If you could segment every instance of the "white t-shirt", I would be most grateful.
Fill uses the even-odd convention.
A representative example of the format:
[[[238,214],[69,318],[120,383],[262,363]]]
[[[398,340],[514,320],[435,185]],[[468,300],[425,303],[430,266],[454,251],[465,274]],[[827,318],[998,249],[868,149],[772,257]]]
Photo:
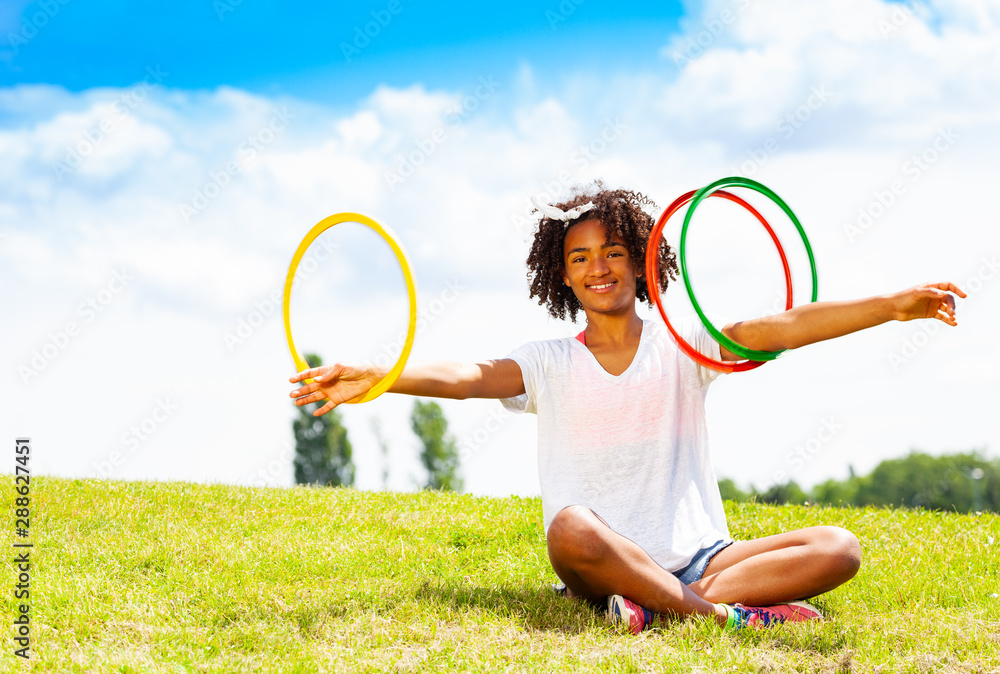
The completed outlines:
[[[709,454],[704,402],[708,386],[720,372],[698,365],[679,350],[661,321],[644,320],[638,349],[628,369],[617,377],[607,372],[583,343],[572,337],[527,343],[508,355],[520,366],[526,394],[500,401],[510,411],[535,413],[538,417],[538,464],[545,530],[562,507],[584,505],[602,517],[612,529],[638,544],[662,567],[670,572],[683,569],[700,549],[730,538],[717,481]],[[677,330],[698,351],[720,360],[720,348],[699,322],[684,322]]]

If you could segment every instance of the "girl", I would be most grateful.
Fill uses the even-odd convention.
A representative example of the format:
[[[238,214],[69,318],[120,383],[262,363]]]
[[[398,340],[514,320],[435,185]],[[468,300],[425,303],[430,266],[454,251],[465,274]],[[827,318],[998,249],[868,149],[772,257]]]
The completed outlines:
[[[710,615],[725,627],[761,626],[821,617],[818,610],[801,600],[827,592],[853,578],[861,564],[861,548],[852,532],[825,525],[746,541],[731,540],[708,449],[704,405],[707,388],[719,372],[702,367],[679,351],[661,321],[641,320],[636,311],[636,300],[650,301],[643,273],[645,249],[654,220],[643,208],[656,205],[633,191],[607,189],[600,183],[557,206],[535,205],[542,215],[527,262],[530,272],[530,293],[553,317],[574,319],[582,309],[587,326],[576,338],[531,342],[504,358],[474,363],[436,363],[408,365],[390,392],[448,398],[497,398],[509,409],[538,415],[538,464],[548,553],[554,571],[565,584],[567,595],[607,606],[609,618],[638,634],[657,616]],[[934,318],[956,326],[953,294],[966,295],[952,283],[937,283],[863,300],[811,303],[777,315],[725,325],[723,334],[750,349],[773,351],[796,348],[894,320]],[[322,415],[343,402],[362,396],[386,374],[378,368],[340,363],[299,372],[290,381],[315,380],[290,392],[297,405],[327,400],[314,414]],[[689,344],[717,360],[739,359],[712,339],[700,324],[691,323],[680,331]],[[665,241],[660,246],[659,288],[664,290],[677,271],[675,255]]]

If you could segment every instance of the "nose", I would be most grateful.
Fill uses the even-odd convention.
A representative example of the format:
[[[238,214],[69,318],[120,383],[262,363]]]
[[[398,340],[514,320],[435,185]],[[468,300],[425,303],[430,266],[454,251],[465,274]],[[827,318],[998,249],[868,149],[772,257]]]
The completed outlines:
[[[597,276],[603,276],[609,272],[609,267],[606,260],[603,255],[598,255],[593,260],[590,267],[590,274]]]

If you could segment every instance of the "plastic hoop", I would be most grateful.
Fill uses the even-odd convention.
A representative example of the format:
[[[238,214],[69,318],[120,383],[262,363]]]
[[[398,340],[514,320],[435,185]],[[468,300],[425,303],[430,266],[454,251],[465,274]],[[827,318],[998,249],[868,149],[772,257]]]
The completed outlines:
[[[702,310],[695,298],[687,270],[685,254],[685,246],[687,230],[694,212],[699,204],[707,197],[725,187],[737,186],[751,189],[765,195],[781,208],[792,221],[799,233],[805,247],[810,262],[812,283],[812,294],[810,302],[816,302],[818,295],[818,284],[815,260],[810,243],[800,222],[790,208],[773,190],[754,180],[740,177],[727,177],[714,182],[698,191],[693,198],[685,217],[680,239],[679,252],[681,273],[690,300],[706,329],[717,342],[739,357],[757,361],[766,361],[776,359],[784,351],[763,351],[750,349],[734,341],[726,336],[712,324]]]
[[[704,355],[685,341],[671,324],[663,306],[658,286],[659,270],[659,245],[665,225],[676,212],[695,197],[697,191],[693,190],[679,197],[663,212],[652,230],[647,247],[645,265],[648,294],[653,300],[668,330],[681,350],[688,356],[703,366],[726,373],[750,370],[762,366],[765,361],[744,360],[739,362],[729,361],[718,361]],[[780,241],[767,221],[755,208],[738,196],[718,189],[710,195],[725,198],[743,207],[756,217],[770,235],[780,256],[785,277],[786,299],[785,311],[793,307],[793,291],[790,271],[786,256]]]
[[[346,222],[355,222],[371,228],[387,242],[395,254],[401,268],[406,283],[409,303],[409,318],[406,339],[400,357],[390,371],[362,397],[346,402],[357,404],[373,400],[389,389],[401,374],[409,355],[415,336],[417,317],[417,304],[415,283],[405,253],[390,232],[368,217],[357,213],[346,212],[329,216],[323,219],[310,230],[300,244],[293,256],[285,283],[283,301],[283,312],[284,324],[288,345],[293,361],[300,371],[308,369],[308,365],[296,349],[292,335],[290,320],[290,301],[292,286],[299,264],[305,252],[319,235],[336,225]]]

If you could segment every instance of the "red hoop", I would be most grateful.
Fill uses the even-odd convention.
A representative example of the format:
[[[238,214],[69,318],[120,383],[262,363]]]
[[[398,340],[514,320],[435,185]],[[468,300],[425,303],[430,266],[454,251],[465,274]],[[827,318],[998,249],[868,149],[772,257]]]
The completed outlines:
[[[751,370],[762,365],[767,361],[717,361],[702,354],[689,344],[679,335],[670,322],[663,307],[658,286],[659,272],[659,244],[662,237],[662,232],[668,220],[682,207],[692,200],[697,191],[693,190],[677,198],[661,215],[652,231],[647,245],[645,271],[648,291],[669,331],[679,348],[688,356],[703,366],[726,373]],[[791,275],[786,255],[777,236],[764,217],[752,206],[741,198],[731,193],[720,190],[710,194],[714,197],[722,197],[740,205],[754,215],[767,231],[772,239],[780,256],[785,277],[786,291],[786,311],[793,307],[793,295]]]

